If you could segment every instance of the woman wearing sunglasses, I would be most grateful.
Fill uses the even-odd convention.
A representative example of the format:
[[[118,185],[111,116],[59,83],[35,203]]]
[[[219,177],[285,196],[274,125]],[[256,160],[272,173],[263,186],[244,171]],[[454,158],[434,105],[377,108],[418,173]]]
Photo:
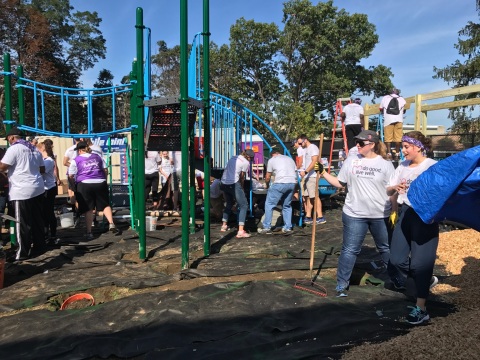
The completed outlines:
[[[383,262],[387,266],[390,257],[389,244],[388,219],[390,215],[392,206],[386,191],[387,184],[394,171],[392,163],[386,160],[386,148],[374,131],[364,130],[354,137],[359,154],[347,157],[337,177],[327,173],[321,168],[322,176],[332,185],[338,188],[347,186],[347,193],[342,213],[343,231],[343,242],[337,270],[337,297],[349,296],[347,292],[351,275],[354,267],[357,256],[360,252],[365,236],[368,230],[372,235]]]

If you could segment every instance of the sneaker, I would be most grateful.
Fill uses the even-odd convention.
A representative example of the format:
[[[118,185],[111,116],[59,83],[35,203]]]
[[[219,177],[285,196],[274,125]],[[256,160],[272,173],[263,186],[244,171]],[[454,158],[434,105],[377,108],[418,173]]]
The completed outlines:
[[[430,290],[435,287],[438,283],[439,281],[437,277],[436,276],[432,276],[429,288]]]
[[[247,238],[251,237],[251,234],[250,234],[245,231],[241,231],[243,232],[238,232],[236,236],[236,238]]]
[[[325,224],[326,222],[325,218],[324,217],[320,217],[316,219],[316,224]]]
[[[116,224],[111,223],[113,224],[109,224],[109,231],[116,235],[120,233],[120,230],[114,225]]]
[[[407,307],[412,309],[410,313],[407,315],[406,320],[409,323],[415,325],[419,324],[430,319],[428,312],[425,310],[427,309],[423,310],[417,306],[412,307],[412,306]]]
[[[257,233],[262,234],[272,234],[272,232],[271,228],[258,228],[257,231]]]
[[[86,235],[86,239],[89,240],[93,240],[94,238],[93,234],[91,233],[87,233]]]
[[[293,233],[293,230],[292,229],[282,228],[282,230],[281,230],[283,234],[289,234]]]
[[[220,230],[221,232],[225,232],[231,229],[227,226],[229,225],[222,225],[221,229]]]
[[[313,224],[313,219],[310,217],[305,217],[304,220],[304,224]]]
[[[347,293],[346,289],[337,289],[336,292],[336,297],[348,297],[348,291]]]

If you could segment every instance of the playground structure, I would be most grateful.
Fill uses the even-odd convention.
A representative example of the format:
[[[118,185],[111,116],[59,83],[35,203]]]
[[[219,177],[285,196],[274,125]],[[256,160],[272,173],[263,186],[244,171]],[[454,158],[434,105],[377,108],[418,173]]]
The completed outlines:
[[[146,259],[146,242],[144,190],[144,164],[145,134],[152,135],[147,129],[151,129],[152,122],[149,110],[156,106],[174,106],[180,130],[180,141],[174,149],[182,151],[182,169],[190,169],[182,172],[182,268],[188,268],[189,250],[189,235],[195,231],[195,141],[197,141],[199,158],[203,161],[204,177],[209,180],[211,170],[222,170],[229,158],[244,149],[258,147],[255,140],[260,137],[262,148],[271,149],[271,145],[265,137],[267,131],[283,146],[285,154],[291,155],[283,143],[268,125],[254,113],[240,104],[219,94],[211,93],[205,84],[209,84],[209,46],[200,46],[209,43],[209,1],[204,1],[203,32],[195,36],[189,56],[187,37],[187,0],[181,0],[181,30],[180,34],[181,54],[181,93],[178,99],[164,102],[151,98],[149,79],[149,61],[133,61],[130,76],[130,83],[105,89],[68,89],[39,83],[23,77],[23,68],[19,66],[15,75],[11,70],[9,54],[4,54],[4,69],[6,108],[5,124],[7,131],[16,123],[22,130],[41,135],[73,138],[105,136],[111,138],[128,132],[131,136],[127,152],[131,161],[128,174],[128,183],[132,184],[130,204],[133,228],[137,231],[139,238],[139,258]],[[417,104],[415,111],[415,129],[426,129],[426,112],[439,109],[479,104],[479,98],[424,106],[421,101],[480,91],[480,84],[469,87],[407,97],[407,108],[413,103]],[[104,132],[94,132],[94,118],[91,105],[96,97],[110,97],[112,106],[112,127]],[[62,114],[60,128],[56,131],[46,128],[45,109],[45,97],[58,96]],[[86,108],[86,134],[72,133],[69,109],[73,102],[82,102]],[[143,25],[143,10],[137,7],[136,20],[136,59],[149,59],[149,53],[144,51],[144,33],[150,30]],[[117,99],[119,94],[128,94],[130,99],[130,126],[118,127],[116,110],[118,106]],[[210,190],[208,185],[205,189],[204,253],[208,257],[210,250]],[[18,110],[18,121],[13,120],[12,101],[12,79],[16,79],[19,103]],[[377,105],[365,104],[365,125],[368,129],[368,117],[379,113]],[[30,92],[33,120],[28,122],[25,111],[25,103]],[[253,164],[258,172],[264,161],[262,152],[258,151],[262,158]],[[189,105],[194,101],[197,109],[193,122]]]
[[[145,143],[152,144],[151,137],[159,134],[150,131],[155,117],[148,113],[158,107],[166,106],[175,108],[174,115],[180,132],[177,143],[169,150],[180,150],[182,154],[182,169],[190,169],[182,172],[182,268],[188,268],[188,254],[189,234],[195,232],[195,142],[198,148],[198,158],[203,159],[204,177],[209,180],[211,168],[221,171],[229,158],[244,149],[254,147],[253,135],[259,136],[270,150],[271,146],[263,136],[266,131],[256,129],[252,123],[263,125],[284,148],[285,153],[289,155],[288,150],[268,125],[255,114],[238,103],[219,94],[210,93],[208,87],[202,87],[200,66],[203,61],[203,84],[209,84],[209,46],[203,46],[203,54],[199,53],[202,39],[204,44],[209,44],[209,2],[204,0],[204,28],[202,34],[196,34],[188,61],[187,24],[187,0],[182,0],[180,13],[181,19],[181,93],[179,99],[152,99],[150,92],[150,45],[144,53],[144,35],[146,31],[150,42],[150,30],[143,25],[143,9],[136,8],[136,59],[143,59],[147,61],[135,60],[132,64],[130,83],[102,89],[82,89],[66,88],[40,83],[24,77],[22,65],[18,66],[16,73],[12,73],[9,54],[4,54],[4,68],[0,75],[4,76],[5,92],[5,127],[7,132],[14,125],[28,133],[43,136],[66,138],[105,137],[110,140],[129,134],[131,141],[127,144],[128,176],[132,225],[139,235],[139,259],[146,259],[146,244],[144,188],[144,157]],[[95,131],[95,122],[92,105],[97,98],[107,98],[111,100],[111,124],[109,129],[103,128],[101,132]],[[128,95],[130,100],[130,126],[118,126],[116,109],[121,95]],[[71,108],[79,104],[86,110],[85,132],[80,133],[72,131]],[[61,118],[57,129],[48,129],[46,105],[54,97],[61,111]],[[209,187],[205,187],[204,254],[208,256],[210,250]],[[12,99],[13,87],[18,91],[18,120],[13,119]],[[157,144],[149,149],[167,150],[163,144]],[[195,114],[189,106],[193,101],[197,109]],[[264,154],[258,154],[262,162]]]

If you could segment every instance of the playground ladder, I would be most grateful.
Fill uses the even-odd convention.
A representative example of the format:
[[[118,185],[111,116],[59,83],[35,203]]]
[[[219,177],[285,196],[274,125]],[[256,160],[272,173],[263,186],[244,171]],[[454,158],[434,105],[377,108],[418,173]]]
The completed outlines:
[[[345,152],[345,157],[348,156],[348,150],[346,134],[344,121],[341,120],[340,116],[343,111],[343,107],[342,103],[350,103],[352,99],[348,98],[338,98],[336,104],[332,134],[331,145],[329,157],[329,162],[328,173],[330,173],[332,166],[332,161],[339,161],[337,160],[333,160],[333,155],[334,151],[340,149],[335,149],[336,135],[337,125],[337,121],[341,121],[341,129],[342,141],[343,145],[342,147]]]

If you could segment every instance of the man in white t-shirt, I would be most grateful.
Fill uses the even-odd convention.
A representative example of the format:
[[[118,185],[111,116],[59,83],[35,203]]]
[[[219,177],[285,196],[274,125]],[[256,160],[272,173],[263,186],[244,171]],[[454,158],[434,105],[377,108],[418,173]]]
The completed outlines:
[[[387,147],[387,152],[391,154],[391,147],[392,141],[395,145],[396,155],[397,159],[400,153],[401,143],[401,139],[403,135],[403,116],[406,110],[405,109],[406,102],[404,98],[400,96],[400,89],[393,88],[390,95],[384,96],[380,104],[380,110],[383,114],[384,120],[384,141]],[[394,98],[398,99],[398,104],[399,114],[392,114],[388,109],[390,102]]]
[[[271,151],[271,159],[268,161],[265,179],[268,189],[265,205],[265,215],[262,228],[256,229],[259,234],[267,234],[271,233],[271,224],[274,207],[280,202],[282,205],[282,215],[284,224],[282,228],[282,233],[291,233],[292,229],[292,211],[291,202],[297,180],[296,165],[294,161],[289,157],[281,154],[279,148],[274,147]],[[273,184],[269,185],[273,174],[275,179]]]
[[[43,208],[44,194],[44,181],[42,175],[45,171],[44,161],[42,155],[33,144],[23,139],[23,132],[14,126],[6,135],[6,140],[10,145],[0,163],[0,171],[4,172],[8,170],[8,177],[10,186],[9,193],[9,197],[15,212],[17,239],[18,246],[15,259],[19,261],[40,255],[46,251],[46,244],[44,236]]]
[[[343,109],[343,111],[340,116],[345,126],[345,133],[346,133],[348,149],[349,149],[355,146],[355,141],[354,137],[362,131],[364,118],[364,110],[361,104],[361,98],[355,98],[353,102],[346,105]]]
[[[300,175],[304,180],[303,188],[302,189],[304,197],[306,197],[306,205],[304,223],[308,225],[313,223],[312,215],[315,197],[315,189],[318,185],[316,172],[314,171],[315,163],[319,161],[319,148],[310,142],[306,135],[302,134],[297,139],[298,144],[305,150],[303,166],[305,170],[300,171]],[[322,212],[322,206],[319,196],[316,202],[316,220],[317,224],[322,224],[327,223]]]

